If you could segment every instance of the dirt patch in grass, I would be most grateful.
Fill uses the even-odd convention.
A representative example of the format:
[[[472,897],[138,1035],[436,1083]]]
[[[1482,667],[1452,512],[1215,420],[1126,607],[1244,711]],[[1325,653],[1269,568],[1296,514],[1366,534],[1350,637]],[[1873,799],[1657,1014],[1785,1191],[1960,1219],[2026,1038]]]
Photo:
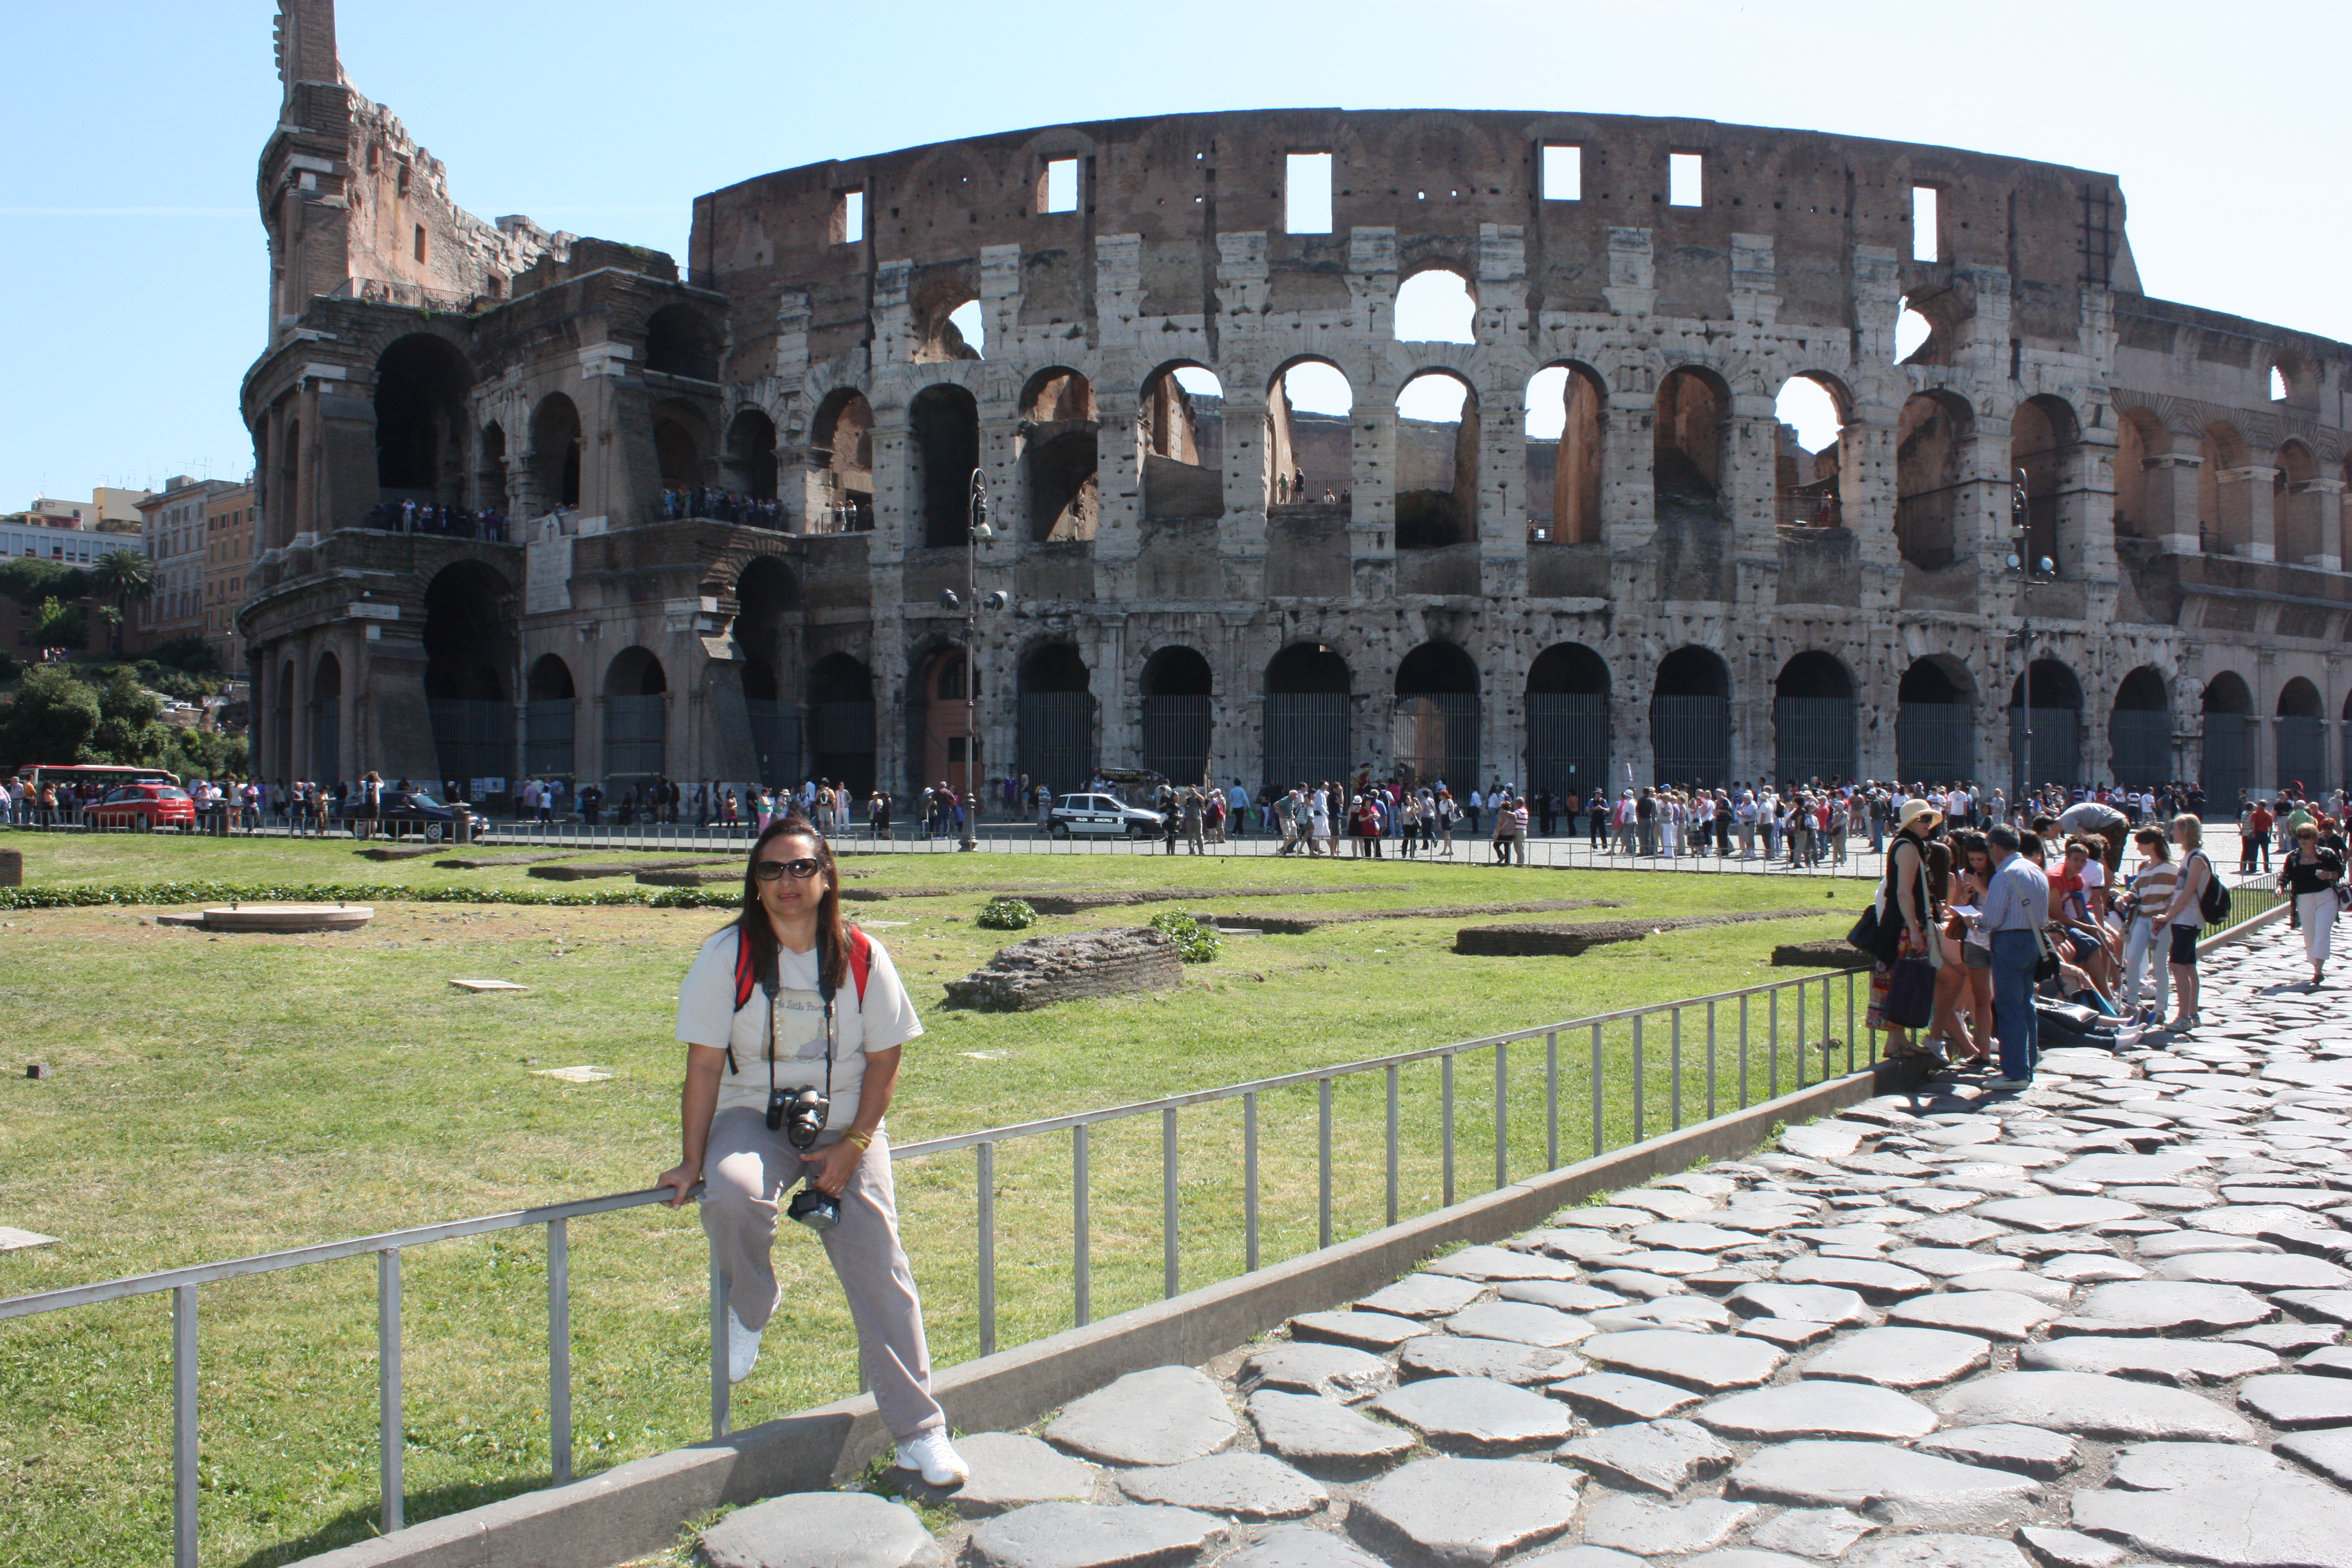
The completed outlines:
[[[1588,908],[1613,909],[1625,907],[1621,900],[1573,899],[1497,904],[1349,911],[1328,916],[1282,916],[1232,913],[1218,915],[1196,913],[1195,920],[1220,925],[1254,927],[1268,934],[1297,935],[1337,925],[1384,920],[1465,918],[1498,914],[1566,911]]]
[[[1457,953],[1496,956],[1579,955],[1593,946],[1633,942],[1664,931],[1770,921],[1818,918],[1820,910],[1809,909],[1793,910],[1746,911],[1642,921],[1611,921],[1570,924],[1524,924],[1465,928],[1457,932],[1454,950]]]

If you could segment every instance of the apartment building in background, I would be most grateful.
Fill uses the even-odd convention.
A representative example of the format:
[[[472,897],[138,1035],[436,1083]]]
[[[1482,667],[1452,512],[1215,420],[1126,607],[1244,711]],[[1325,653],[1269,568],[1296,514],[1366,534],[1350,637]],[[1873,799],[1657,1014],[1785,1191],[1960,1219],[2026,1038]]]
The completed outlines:
[[[227,481],[173,476],[162,491],[139,501],[144,543],[156,573],[152,594],[133,612],[137,648],[145,649],[178,637],[205,635],[207,551],[211,516],[215,498],[244,488]]]
[[[0,558],[45,560],[85,571],[108,551],[123,548],[143,551],[137,502],[149,492],[101,487],[88,503],[41,497],[23,510],[0,514]],[[20,658],[35,651],[37,607],[0,596],[0,650]],[[103,628],[92,621],[88,629],[93,647],[103,646]],[[83,600],[86,616],[96,607],[95,601]]]
[[[249,475],[246,481],[212,494],[206,508],[202,614],[204,637],[213,647],[220,669],[235,674],[243,671],[243,639],[237,629],[236,615],[252,567],[255,502],[255,487]]]

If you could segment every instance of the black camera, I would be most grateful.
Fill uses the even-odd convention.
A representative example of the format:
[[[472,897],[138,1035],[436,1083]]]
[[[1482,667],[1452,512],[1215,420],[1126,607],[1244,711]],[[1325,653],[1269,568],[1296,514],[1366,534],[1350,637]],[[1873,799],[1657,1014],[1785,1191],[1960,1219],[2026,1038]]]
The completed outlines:
[[[765,1114],[765,1124],[771,1131],[781,1130],[793,1149],[805,1151],[813,1147],[825,1124],[830,1110],[830,1098],[813,1087],[804,1087],[793,1091],[772,1088]]]
[[[803,1186],[793,1197],[787,1208],[788,1217],[818,1232],[829,1231],[838,1226],[841,1216],[839,1200],[811,1184]]]

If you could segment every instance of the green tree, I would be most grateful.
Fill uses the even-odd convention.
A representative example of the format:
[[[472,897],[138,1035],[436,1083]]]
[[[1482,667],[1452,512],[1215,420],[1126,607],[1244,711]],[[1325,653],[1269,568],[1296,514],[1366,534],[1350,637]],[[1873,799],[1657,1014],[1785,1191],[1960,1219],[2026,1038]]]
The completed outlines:
[[[124,764],[146,765],[157,763],[173,739],[173,729],[158,721],[163,703],[157,695],[142,687],[131,670],[119,667],[110,671],[97,694],[100,720],[89,742],[100,760]]]
[[[110,625],[113,652],[121,652],[121,627],[128,616],[131,601],[152,596],[157,576],[152,561],[142,552],[119,548],[103,553],[88,574],[94,592],[114,598],[116,617]]]
[[[192,673],[202,674],[215,671],[218,667],[217,654],[213,645],[202,637],[191,634],[166,639],[154,648],[152,658],[156,662]]]
[[[0,594],[32,610],[47,599],[54,598],[69,603],[89,592],[87,574],[58,562],[23,557],[0,561]]]
[[[90,753],[89,743],[102,721],[99,693],[59,666],[37,665],[26,669],[13,699],[0,712],[0,756],[12,765],[57,764],[102,760]]]
[[[37,608],[35,638],[39,647],[80,649],[87,646],[86,624],[80,608],[51,596],[41,601]]]

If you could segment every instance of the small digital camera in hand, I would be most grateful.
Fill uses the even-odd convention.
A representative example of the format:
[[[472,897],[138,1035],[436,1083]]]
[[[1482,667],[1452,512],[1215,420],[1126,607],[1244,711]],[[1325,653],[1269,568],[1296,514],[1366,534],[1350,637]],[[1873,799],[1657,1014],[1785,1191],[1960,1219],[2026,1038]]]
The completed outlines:
[[[839,1200],[814,1186],[813,1180],[794,1194],[787,1208],[788,1217],[819,1233],[829,1231],[839,1225],[841,1216]]]

